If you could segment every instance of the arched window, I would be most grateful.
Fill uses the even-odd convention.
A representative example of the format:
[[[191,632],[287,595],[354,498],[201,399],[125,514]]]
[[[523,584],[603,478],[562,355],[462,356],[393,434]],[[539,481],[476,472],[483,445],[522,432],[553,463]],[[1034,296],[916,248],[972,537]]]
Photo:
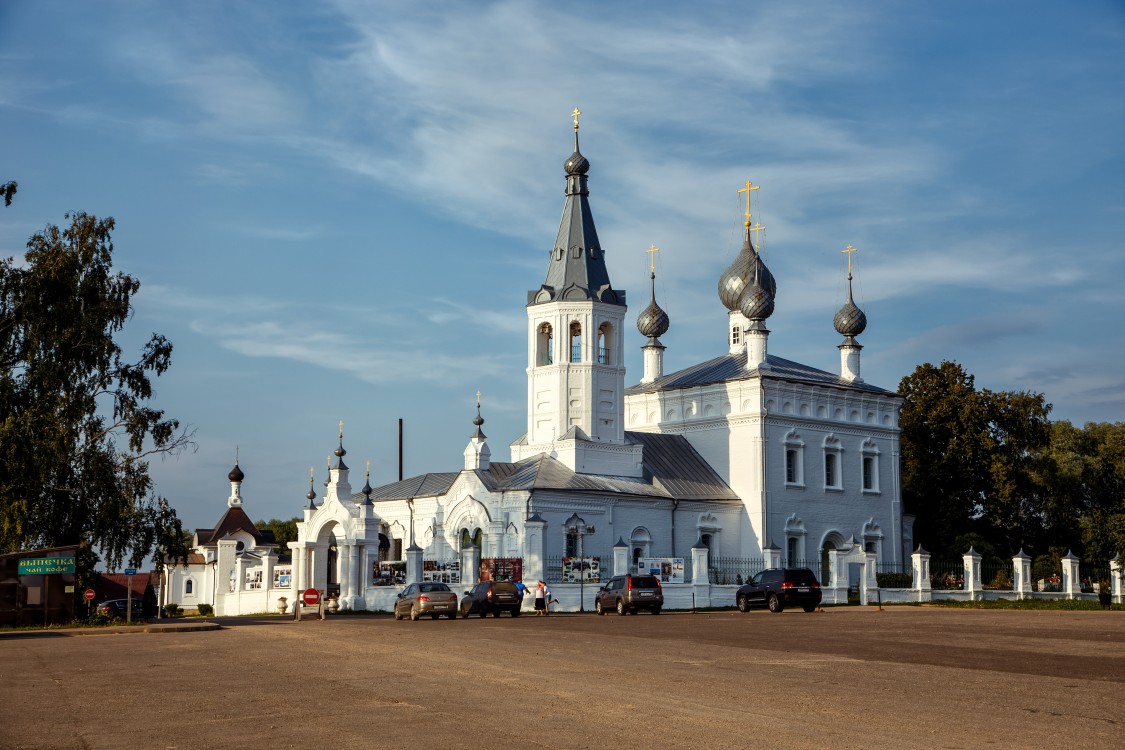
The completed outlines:
[[[193,587],[194,583],[192,579],[188,578],[185,582],[184,589],[184,596],[193,596]]]
[[[794,430],[790,430],[783,439],[785,454],[785,482],[787,486],[804,487],[804,473],[803,468],[804,442],[799,434]]]
[[[603,323],[598,330],[598,363],[605,365],[611,364],[613,343],[612,338],[612,326],[608,323]]]
[[[582,362],[582,328],[579,322],[575,321],[570,323],[570,362]]]
[[[842,446],[840,442],[833,434],[829,434],[824,441],[824,488],[830,490],[843,490],[841,466],[841,460]]]
[[[630,538],[630,546],[632,549],[632,559],[634,570],[639,565],[641,557],[650,557],[651,535],[647,528],[643,527],[638,527],[632,531]]]
[[[553,364],[553,331],[552,326],[548,323],[543,323],[538,327],[537,336],[536,363],[539,366],[549,365]]]
[[[866,439],[862,446],[862,489],[864,493],[872,494],[879,493],[880,489],[879,476],[879,452],[876,443],[870,439]]]
[[[466,549],[473,547],[481,547],[482,543],[482,530],[478,528],[471,532],[465,527],[461,532],[461,548]]]

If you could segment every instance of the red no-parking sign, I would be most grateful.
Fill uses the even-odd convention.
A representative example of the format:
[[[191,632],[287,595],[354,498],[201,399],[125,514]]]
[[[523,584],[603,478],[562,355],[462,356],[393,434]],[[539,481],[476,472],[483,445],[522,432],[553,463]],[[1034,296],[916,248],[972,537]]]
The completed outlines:
[[[320,592],[313,588],[309,588],[302,593],[302,600],[305,605],[310,606],[316,605],[320,600]]]
[[[89,601],[93,600],[95,596],[95,591],[92,589],[86,589],[84,593],[84,598]]]

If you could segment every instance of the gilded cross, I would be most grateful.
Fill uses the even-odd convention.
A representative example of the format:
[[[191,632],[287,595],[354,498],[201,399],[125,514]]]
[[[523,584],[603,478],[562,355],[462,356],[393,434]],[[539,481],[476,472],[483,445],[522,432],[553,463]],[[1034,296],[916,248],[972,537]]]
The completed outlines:
[[[342,419],[339,423],[339,436],[342,440],[343,427],[343,423]]]
[[[370,473],[370,469],[371,461],[367,459],[366,464],[366,475],[369,479]]]
[[[751,181],[747,180],[743,188],[741,188],[736,192],[741,193],[746,193],[746,208],[745,215],[747,226],[749,226],[751,215],[750,207],[751,193],[753,191],[759,190],[761,186],[753,185]]]
[[[759,233],[765,230],[765,227],[759,223],[756,223],[752,226],[748,226],[749,230],[756,233]]]
[[[655,266],[655,254],[661,250],[654,245],[650,243],[650,249],[644,251],[648,254],[650,254],[650,271],[654,274]]]
[[[580,110],[576,107],[572,113],[574,128],[577,131],[579,128],[579,118],[582,114]]]
[[[840,252],[847,254],[848,264],[848,272],[850,276],[852,269],[852,259],[851,255],[858,250],[851,245],[852,244],[848,244],[845,249]]]
[[[478,390],[476,393],[477,406],[479,409],[481,402],[481,392]]]

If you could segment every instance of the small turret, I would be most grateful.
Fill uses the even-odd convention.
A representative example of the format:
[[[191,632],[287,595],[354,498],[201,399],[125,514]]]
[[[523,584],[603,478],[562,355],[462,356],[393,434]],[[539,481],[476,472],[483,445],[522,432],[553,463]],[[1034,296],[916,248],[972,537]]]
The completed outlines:
[[[670,326],[669,316],[657,303],[655,297],[655,253],[660,250],[653,243],[647,252],[653,256],[650,265],[650,281],[651,291],[650,304],[638,315],[637,326],[640,333],[649,339],[642,349],[644,354],[644,372],[640,383],[645,384],[650,383],[663,376],[663,355],[665,348],[657,338],[666,333]]]
[[[464,470],[487,470],[490,465],[490,450],[486,442],[486,437],[481,428],[485,420],[481,417],[480,408],[480,392],[477,391],[477,415],[472,421],[475,429],[464,452]]]
[[[236,445],[236,461],[233,469],[229,472],[228,476],[231,486],[231,494],[228,500],[228,507],[241,506],[242,502],[240,491],[241,484],[245,477],[239,466],[238,455],[238,448]]]
[[[845,304],[834,316],[834,326],[837,332],[844,336],[844,340],[838,347],[841,354],[841,378],[851,382],[863,382],[860,376],[860,353],[862,346],[854,339],[865,330],[867,323],[866,314],[853,302],[851,256],[858,250],[849,244],[842,252],[848,255],[847,296]]]

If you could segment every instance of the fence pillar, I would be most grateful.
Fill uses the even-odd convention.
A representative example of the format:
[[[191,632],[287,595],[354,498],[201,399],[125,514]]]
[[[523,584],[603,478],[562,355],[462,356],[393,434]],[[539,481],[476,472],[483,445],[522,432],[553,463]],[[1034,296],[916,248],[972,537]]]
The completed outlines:
[[[405,582],[407,585],[421,581],[423,564],[422,562],[423,554],[423,549],[413,544],[405,551],[406,559],[406,577]]]
[[[709,550],[700,539],[691,549],[692,561],[692,572],[693,594],[695,606],[702,607],[710,607]]]
[[[913,588],[917,594],[917,600],[921,602],[932,601],[930,577],[930,562],[931,556],[920,544],[912,555],[912,579]]]
[[[1111,582],[1112,602],[1120,604],[1125,602],[1125,598],[1123,598],[1123,572],[1119,554],[1110,560],[1110,578]]]
[[[1061,559],[1062,567],[1062,589],[1068,599],[1076,599],[1080,593],[1079,559],[1073,555],[1072,551],[1068,551],[1067,555]]]
[[[471,586],[479,582],[480,566],[481,555],[480,554],[480,548],[472,544],[470,544],[460,551],[461,576],[461,583]]]
[[[862,605],[869,605],[872,594],[878,587],[877,578],[877,557],[875,551],[869,551],[865,553],[864,573],[860,588],[860,597]]]
[[[983,597],[981,593],[982,589],[981,574],[981,555],[972,548],[963,555],[964,575],[964,588],[969,594],[969,600],[976,600]]]
[[[1031,572],[1031,558],[1021,549],[1018,554],[1012,558],[1013,564],[1013,590],[1018,600],[1027,599],[1032,591]]]
[[[613,547],[613,576],[625,575],[629,573],[629,545],[624,542],[620,536],[618,541]]]
[[[763,550],[765,569],[782,568],[781,553],[781,549],[771,541]]]
[[[525,521],[524,580],[529,581],[545,580],[545,537],[546,521],[536,513]]]
[[[837,549],[828,550],[830,569],[830,583],[828,587],[831,592],[832,603],[841,604],[847,604],[848,574],[843,562],[848,551]]]

